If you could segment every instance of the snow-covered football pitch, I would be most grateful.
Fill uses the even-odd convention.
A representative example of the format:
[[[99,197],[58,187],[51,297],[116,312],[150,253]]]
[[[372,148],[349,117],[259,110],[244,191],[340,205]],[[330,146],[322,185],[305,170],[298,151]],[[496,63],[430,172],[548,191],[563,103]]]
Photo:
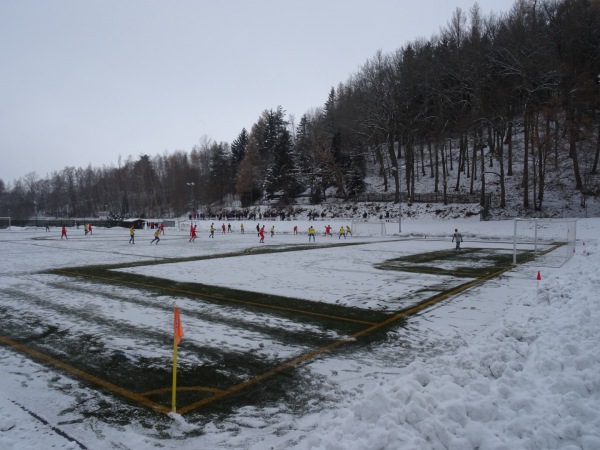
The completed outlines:
[[[248,222],[244,235],[234,226],[234,232],[209,236],[207,223],[201,221],[196,241],[189,242],[189,232],[168,228],[158,244],[151,244],[153,230],[137,230],[134,244],[129,244],[129,230],[95,228],[92,235],[85,236],[82,229],[68,229],[68,239],[61,239],[59,229],[17,229],[0,231],[3,264],[0,273],[0,344],[22,353],[69,377],[104,391],[115,401],[105,405],[107,416],[127,416],[132,406],[169,413],[172,405],[173,307],[179,307],[185,335],[178,348],[177,411],[181,414],[225,413],[233,407],[285,401],[296,407],[326,394],[325,381],[316,382],[304,365],[310,360],[327,358],[332,352],[352,352],[385,338],[387,331],[403,327],[404,320],[506,271],[512,264],[512,242],[505,238],[479,240],[467,237],[461,252],[456,252],[446,232],[386,237],[355,234],[344,238],[335,233],[324,237],[320,226],[315,242],[308,243],[305,223],[299,223],[300,234],[292,233],[292,223],[277,222],[274,237],[267,230],[264,244]]]

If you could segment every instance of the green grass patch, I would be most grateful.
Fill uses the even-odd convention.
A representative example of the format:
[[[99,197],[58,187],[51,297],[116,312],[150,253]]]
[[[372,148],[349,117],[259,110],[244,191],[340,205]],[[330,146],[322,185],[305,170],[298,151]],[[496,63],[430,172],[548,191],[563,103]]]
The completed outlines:
[[[512,253],[505,250],[491,249],[466,249],[459,252],[452,250],[446,250],[430,252],[391,259],[376,266],[383,270],[394,270],[407,272],[449,276],[463,278],[480,278],[512,265]]]

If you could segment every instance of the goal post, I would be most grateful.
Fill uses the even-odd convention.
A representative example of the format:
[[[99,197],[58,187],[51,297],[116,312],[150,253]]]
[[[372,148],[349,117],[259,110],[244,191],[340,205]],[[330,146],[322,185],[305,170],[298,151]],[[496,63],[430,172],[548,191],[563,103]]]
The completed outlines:
[[[514,220],[513,241],[513,264],[525,262],[533,256],[538,264],[542,264],[551,267],[560,267],[570,259],[575,251],[576,241],[576,219],[522,219],[518,218]]]

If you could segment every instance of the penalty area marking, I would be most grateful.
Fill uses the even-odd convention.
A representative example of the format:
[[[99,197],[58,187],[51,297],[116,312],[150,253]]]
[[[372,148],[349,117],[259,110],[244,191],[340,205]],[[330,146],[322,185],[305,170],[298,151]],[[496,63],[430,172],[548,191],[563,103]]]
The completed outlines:
[[[172,288],[146,284],[139,282],[131,281],[127,281],[94,275],[84,274],[62,269],[57,269],[53,273],[60,273],[69,276],[73,276],[92,279],[96,279],[113,283],[119,283],[148,289],[159,290],[201,298],[205,298],[215,300],[246,305],[268,309],[290,312],[298,314],[330,319],[339,321],[369,325],[375,325],[375,323],[361,320],[338,316],[323,314],[295,308],[290,308],[249,301],[234,299],[186,290]]]

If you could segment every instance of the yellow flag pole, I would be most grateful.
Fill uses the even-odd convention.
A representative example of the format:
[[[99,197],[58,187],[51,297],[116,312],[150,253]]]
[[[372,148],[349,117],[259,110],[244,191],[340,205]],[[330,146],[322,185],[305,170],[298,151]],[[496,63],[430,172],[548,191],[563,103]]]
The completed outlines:
[[[172,390],[172,412],[176,413],[176,391],[177,369],[177,336],[174,337],[173,356],[173,367]]]
[[[172,412],[176,412],[176,393],[177,371],[177,351],[178,345],[180,341],[184,334],[180,319],[179,308],[175,305],[174,312],[174,334],[173,357],[173,369],[172,392]]]

